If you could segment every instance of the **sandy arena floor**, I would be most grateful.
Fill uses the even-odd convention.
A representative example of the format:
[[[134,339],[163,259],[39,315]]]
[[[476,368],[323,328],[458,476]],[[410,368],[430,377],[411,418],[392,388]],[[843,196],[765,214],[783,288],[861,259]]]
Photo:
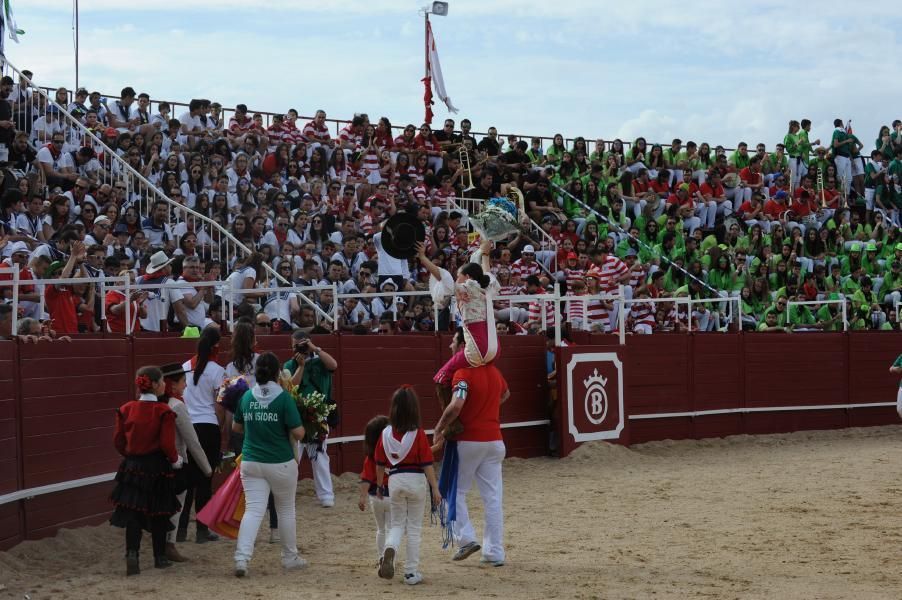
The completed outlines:
[[[199,547],[191,542],[180,547],[193,561],[162,572],[152,570],[148,551],[143,552],[141,576],[124,578],[124,534],[105,525],[61,532],[56,538],[23,543],[0,558],[0,598],[63,599],[126,598],[205,599],[387,598],[389,593],[402,597],[466,599],[471,598],[639,598],[896,599],[902,597],[899,550],[902,545],[902,427],[884,427],[703,441],[650,443],[629,449],[603,444],[586,445],[569,459],[508,460],[504,465],[508,564],[502,568],[481,567],[476,556],[456,564],[440,547],[440,530],[425,528],[421,568],[426,581],[415,589],[376,577],[372,517],[356,508],[355,478],[347,474],[337,482],[337,507],[325,510],[314,503],[310,482],[302,483],[298,497],[300,546],[311,564],[308,570],[286,574],[279,567],[278,547],[259,541],[249,577],[239,581],[231,575],[233,543],[227,540]]]

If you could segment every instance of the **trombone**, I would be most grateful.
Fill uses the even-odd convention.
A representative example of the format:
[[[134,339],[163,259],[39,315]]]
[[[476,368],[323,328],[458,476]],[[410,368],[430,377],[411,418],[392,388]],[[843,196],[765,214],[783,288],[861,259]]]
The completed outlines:
[[[458,150],[458,154],[462,169],[464,170],[463,182],[466,184],[463,192],[467,192],[472,191],[475,187],[473,179],[471,164],[469,153],[465,145],[463,143]]]
[[[819,193],[822,208],[826,208],[825,190],[824,181],[824,169],[818,167],[817,182],[817,190]]]

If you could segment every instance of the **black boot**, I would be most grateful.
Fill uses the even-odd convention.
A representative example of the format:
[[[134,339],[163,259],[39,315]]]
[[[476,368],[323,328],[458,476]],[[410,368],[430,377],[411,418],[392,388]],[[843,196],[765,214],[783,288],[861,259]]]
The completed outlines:
[[[126,564],[127,568],[126,573],[127,576],[136,575],[140,574],[139,559],[137,551],[128,551],[126,557]]]
[[[159,556],[154,556],[154,567],[157,569],[163,569],[171,567],[174,564],[164,555]]]
[[[185,542],[187,538],[187,533],[188,533],[187,529],[183,529],[179,528],[177,531],[176,536],[176,542]]]

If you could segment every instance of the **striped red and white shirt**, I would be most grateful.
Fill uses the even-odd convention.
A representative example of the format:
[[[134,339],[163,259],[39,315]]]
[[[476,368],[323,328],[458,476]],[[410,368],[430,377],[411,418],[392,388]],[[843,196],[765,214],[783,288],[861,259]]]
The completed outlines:
[[[617,280],[628,272],[628,268],[624,262],[618,258],[610,255],[605,256],[601,265],[594,264],[590,269],[590,272],[598,275],[599,281],[599,289],[602,294],[610,294],[616,292],[619,285]]]
[[[538,323],[545,328],[553,327],[556,323],[555,314],[555,304],[553,300],[534,300],[529,304],[527,321],[530,323]],[[544,311],[544,325],[543,322],[543,309]]]
[[[417,147],[416,138],[405,139],[403,135],[394,138],[394,145],[393,150],[398,151],[408,151],[415,150]]]
[[[303,138],[309,143],[318,142],[322,144],[328,144],[331,140],[328,126],[324,122],[321,127],[317,125],[315,121],[309,121],[304,127],[302,131]]]
[[[363,137],[361,133],[354,132],[351,124],[349,124],[341,130],[339,134],[339,138],[342,144],[352,144],[355,149],[361,146]]]
[[[585,281],[586,271],[583,269],[575,269],[565,268],[563,271],[565,278],[568,290],[572,289],[572,285],[577,281]]]
[[[427,139],[418,134],[415,138],[416,147],[426,152],[431,155],[437,155],[441,153],[441,148],[439,144],[432,135]]]
[[[638,263],[634,269],[630,271],[630,278],[628,284],[634,291],[645,282],[647,275],[647,267]]]
[[[432,195],[433,206],[440,208],[443,210],[451,210],[451,205],[450,201],[456,197],[456,192],[452,189],[446,192],[440,188],[434,191]]]
[[[586,325],[585,329],[592,331],[601,331],[606,333],[611,331],[610,324],[610,313],[600,300],[592,300],[588,302],[586,310]]]
[[[515,261],[511,266],[512,274],[519,276],[520,280],[524,282],[527,277],[533,275],[537,276],[541,274],[541,269],[538,262],[534,260],[528,264],[524,262],[522,258]]]
[[[253,119],[249,118],[245,118],[245,119],[242,123],[234,116],[230,118],[228,127],[229,131],[240,135],[252,129],[254,125]]]
[[[654,304],[650,302],[637,302],[631,307],[629,316],[633,323],[633,325],[646,325],[653,328],[655,324],[655,311]]]

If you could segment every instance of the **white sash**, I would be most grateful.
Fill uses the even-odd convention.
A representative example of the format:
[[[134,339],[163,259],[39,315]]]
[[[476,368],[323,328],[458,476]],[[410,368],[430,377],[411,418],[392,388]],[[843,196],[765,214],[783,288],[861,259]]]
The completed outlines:
[[[409,431],[405,433],[400,441],[394,438],[392,427],[390,425],[385,427],[382,433],[383,448],[387,458],[393,467],[404,460],[409,453],[413,445],[417,435],[417,430]]]

